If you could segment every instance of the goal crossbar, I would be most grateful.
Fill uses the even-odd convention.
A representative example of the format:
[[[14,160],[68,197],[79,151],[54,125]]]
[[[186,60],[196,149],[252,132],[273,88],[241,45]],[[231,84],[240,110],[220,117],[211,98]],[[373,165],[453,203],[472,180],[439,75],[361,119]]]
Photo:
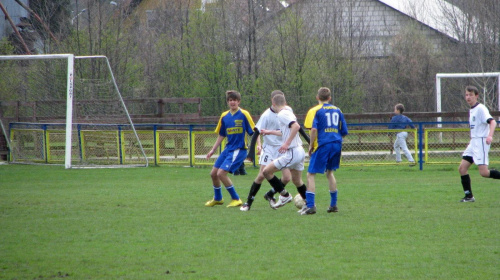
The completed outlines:
[[[14,59],[19,60],[29,60],[50,59],[68,59],[75,56],[72,54],[44,54],[40,55],[4,55],[0,56],[0,60],[10,60]]]
[[[500,112],[500,72],[488,72],[484,73],[440,73],[436,74],[436,111],[440,113],[442,109],[441,104],[441,78],[475,78],[496,77],[497,79],[498,102],[498,109]],[[438,117],[438,122],[441,122],[441,117]]]

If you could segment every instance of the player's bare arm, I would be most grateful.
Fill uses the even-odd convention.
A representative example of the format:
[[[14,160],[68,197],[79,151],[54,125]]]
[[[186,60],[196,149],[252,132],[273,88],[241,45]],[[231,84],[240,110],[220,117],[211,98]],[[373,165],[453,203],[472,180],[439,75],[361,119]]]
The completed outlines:
[[[257,140],[257,148],[256,146],[257,150],[257,155],[260,155],[262,150],[262,146],[260,136]]]
[[[309,156],[311,156],[314,150],[314,144],[317,138],[317,135],[318,133],[316,128],[311,128],[310,133],[310,144],[308,154],[309,152]]]
[[[223,136],[219,135],[214,145],[211,150],[207,153],[206,158],[206,159],[210,159],[210,157],[214,154],[215,150],[219,147],[222,142],[224,138]]]
[[[496,121],[493,119],[489,122],[490,130],[489,134],[486,139],[486,143],[490,146],[493,141],[493,137],[495,130],[495,129],[497,125]]]
[[[282,136],[282,134],[280,130],[272,130],[262,129],[261,132],[262,135],[271,135]]]

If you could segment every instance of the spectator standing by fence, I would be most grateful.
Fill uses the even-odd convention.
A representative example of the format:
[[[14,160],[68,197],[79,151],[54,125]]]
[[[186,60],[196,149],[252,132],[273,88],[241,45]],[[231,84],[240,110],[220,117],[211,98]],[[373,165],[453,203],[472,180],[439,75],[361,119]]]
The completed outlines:
[[[405,155],[410,163],[410,166],[415,166],[416,164],[407,146],[406,140],[408,136],[408,132],[400,132],[396,134],[396,139],[394,143],[394,149],[396,156],[396,162],[401,164],[402,160],[401,155],[401,149]],[[389,129],[406,129],[408,126],[414,129],[416,127],[412,124],[412,120],[403,114],[405,108],[403,104],[396,104],[394,110],[395,116],[393,116],[391,120],[391,124],[389,125]]]

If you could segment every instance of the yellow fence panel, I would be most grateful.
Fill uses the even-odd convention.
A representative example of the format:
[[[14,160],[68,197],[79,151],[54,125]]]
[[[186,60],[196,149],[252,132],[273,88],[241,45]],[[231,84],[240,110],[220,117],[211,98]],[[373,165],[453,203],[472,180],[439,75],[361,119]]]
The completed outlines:
[[[349,130],[349,135],[343,138],[342,157],[342,165],[383,165],[396,164],[396,160],[393,148],[397,133],[402,132],[408,132],[407,145],[415,161],[418,162],[418,148],[417,129],[408,129],[404,130],[390,129],[383,129],[381,130]],[[401,150],[401,154],[403,162],[408,161]]]
[[[432,164],[445,164],[452,163],[459,164],[462,158],[462,154],[467,147],[470,141],[470,128],[427,128],[424,132],[424,155],[425,163]],[[490,163],[500,163],[500,142],[494,138],[494,142],[491,144],[489,155]],[[500,129],[498,127],[495,131],[495,137],[500,133]]]
[[[121,133],[121,144],[122,164],[132,163],[139,164],[143,162],[144,160],[142,153],[138,145],[134,132],[131,130],[122,130]],[[154,162],[155,152],[155,138],[154,131],[142,130],[144,131],[136,131],[144,151],[149,162]]]
[[[15,152],[10,152],[11,161],[16,162],[32,161],[35,162],[45,162],[46,160],[44,129],[11,129],[10,135],[11,147]]]
[[[66,134],[64,130],[54,130],[48,129],[46,132],[47,161],[47,163],[51,163],[58,164],[64,163],[65,157],[65,148]],[[80,149],[78,136],[77,132],[73,131],[72,136],[72,161],[75,162],[80,159]]]
[[[213,165],[220,154],[222,150],[226,143],[226,138],[223,142],[219,148],[215,152],[210,159],[206,160],[206,156],[217,140],[218,136],[215,132],[203,131],[193,131],[192,134],[192,162],[193,165]]]
[[[95,164],[120,164],[120,154],[119,135],[118,131],[102,131],[84,130],[80,130],[81,148],[81,160],[85,162],[91,162]]]
[[[157,147],[156,152],[156,158],[157,164],[177,164],[190,165],[190,157],[191,151],[190,144],[189,131],[168,131],[158,130],[156,133],[156,143]]]

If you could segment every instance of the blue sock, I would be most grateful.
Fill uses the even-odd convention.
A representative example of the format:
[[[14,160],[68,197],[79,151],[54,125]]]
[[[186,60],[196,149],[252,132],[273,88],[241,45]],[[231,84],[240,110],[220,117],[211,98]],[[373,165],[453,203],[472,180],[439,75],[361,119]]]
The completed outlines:
[[[337,202],[337,199],[338,191],[333,192],[331,191],[330,190],[331,201],[330,205],[331,207],[336,206]]]
[[[226,189],[230,194],[232,199],[235,200],[239,200],[240,198],[233,186],[228,186],[230,187],[226,187]]]
[[[219,187],[213,186],[214,190],[214,200],[219,201],[223,199],[222,194],[221,187]]]
[[[306,195],[307,207],[310,208],[314,207],[315,203],[315,193],[313,192],[306,191]]]

